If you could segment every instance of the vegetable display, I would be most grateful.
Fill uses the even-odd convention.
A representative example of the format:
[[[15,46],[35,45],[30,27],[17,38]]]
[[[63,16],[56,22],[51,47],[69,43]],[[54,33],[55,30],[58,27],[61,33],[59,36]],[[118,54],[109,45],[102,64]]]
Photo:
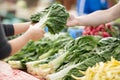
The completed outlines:
[[[8,63],[13,60],[14,61],[14,58],[15,58],[16,62],[18,57],[18,61],[20,61],[25,67],[26,70],[27,68],[27,72],[31,74],[45,78],[47,80],[75,80],[75,77],[81,77],[85,75],[83,72],[84,71],[85,71],[90,67],[94,66],[97,63],[102,62],[106,62],[111,60],[111,56],[112,57],[119,61],[120,59],[120,39],[112,37],[103,38],[99,36],[82,36],[78,38],[74,39],[71,39],[71,37],[61,35],[61,36],[54,37],[51,35],[52,36],[47,36],[39,41],[38,40],[37,44],[41,47],[38,49],[37,50],[38,46],[33,46],[33,49],[31,45],[31,47],[30,50],[33,50],[33,54],[34,52],[36,53],[32,55],[31,52],[27,49],[24,51],[22,52],[27,52],[28,51],[29,53],[24,54],[24,53],[22,55],[20,54],[17,56],[11,56],[12,58],[8,58]],[[36,51],[43,52],[41,53],[37,53]],[[25,56],[21,58],[20,56],[24,55],[22,56]],[[36,43],[37,42],[33,42],[35,45]],[[29,46],[25,48],[29,48],[30,46]],[[24,57],[27,55],[29,57]],[[44,47],[45,45],[45,49]],[[80,69],[80,73],[79,71]],[[37,48],[34,48],[35,47]]]
[[[69,16],[69,15],[65,9],[64,6],[63,6],[60,4],[54,4],[46,8],[42,11],[32,15],[31,17],[31,21],[34,23],[35,23],[39,22],[38,26],[45,27],[47,26],[48,28],[49,32],[53,34],[58,33],[62,30],[63,30],[63,29],[66,24],[67,19]]]
[[[66,67],[59,71],[55,73],[51,74],[47,76],[48,80],[75,80],[70,76],[73,75],[74,75],[78,77],[81,76],[85,75],[81,73],[79,73],[79,70],[84,71],[89,67],[91,67],[95,65],[96,63],[101,62],[105,62],[110,60],[110,59],[112,55],[115,59],[120,60],[119,58],[120,54],[120,49],[119,51],[120,45],[120,40],[116,38],[111,38],[112,37],[108,38],[104,38],[98,41],[97,47],[95,48],[94,49],[92,53],[93,53],[92,55],[89,51],[89,56],[85,55],[87,56],[83,57],[83,61],[81,61],[75,64],[75,63],[71,65],[66,66]],[[82,56],[81,53],[80,56]],[[76,60],[75,58],[74,62]]]
[[[92,26],[86,26],[82,36],[75,39],[72,39],[68,34],[64,33],[58,33],[65,27],[67,19],[69,15],[65,9],[65,7],[60,4],[54,4],[50,6],[39,12],[35,14],[31,15],[31,19],[32,23],[36,23],[35,26],[38,27],[40,26],[42,28],[48,27],[48,29],[51,34],[47,33],[46,32],[45,37],[37,41],[29,41],[27,45],[20,50],[20,51],[4,60],[5,61],[10,64],[12,68],[21,69],[23,69],[29,73],[36,76],[44,78],[47,80],[120,80],[120,75],[119,77],[120,69],[119,71],[120,65],[120,39],[114,37],[118,37],[119,32],[118,29],[114,28],[109,24],[104,25],[100,25],[96,27]],[[111,57],[113,57],[111,62]],[[95,36],[90,36],[93,35]]]
[[[41,61],[37,61],[36,63],[36,61],[27,63],[27,67],[28,71],[29,72],[35,75],[36,74],[44,77],[49,74],[60,71],[62,69],[68,66],[72,66],[71,65],[79,62],[83,60],[84,60],[84,59],[85,57],[84,58],[85,55],[88,56],[90,56],[88,53],[94,49],[95,46],[96,48],[97,43],[97,39],[98,41],[97,37],[95,38],[92,36],[83,36],[85,37],[81,37],[77,39],[73,40],[70,41],[65,47],[65,49],[62,54],[54,59],[49,61],[50,62],[45,63],[41,63]],[[79,59],[81,53],[81,55],[83,54],[83,56],[82,55],[81,58],[80,57]],[[84,51],[85,52],[87,53],[84,55]],[[37,69],[37,71],[35,70],[33,69]],[[87,42],[87,43],[85,42],[86,40]],[[87,46],[88,45],[90,46]]]

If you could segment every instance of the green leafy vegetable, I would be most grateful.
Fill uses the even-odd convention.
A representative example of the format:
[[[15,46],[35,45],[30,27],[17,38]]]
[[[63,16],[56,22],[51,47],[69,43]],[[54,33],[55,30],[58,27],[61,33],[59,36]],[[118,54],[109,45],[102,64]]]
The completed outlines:
[[[86,58],[84,55],[83,53],[86,51],[87,52],[86,55],[87,56],[87,54],[89,58],[89,56],[92,56],[88,54],[88,53],[93,50],[94,50],[94,49],[97,45],[98,39],[92,36],[83,36],[85,37],[80,37],[80,38],[73,40],[72,40],[66,45],[65,49],[61,55],[52,60],[47,63],[43,64],[39,63],[41,64],[36,64],[39,66],[35,67],[39,72],[40,73],[36,72],[36,74],[44,77],[47,75],[61,70],[68,66],[72,65],[77,63],[87,58],[87,57]],[[27,65],[27,68],[30,70],[28,71],[32,71],[35,64],[31,65],[33,64],[29,65]],[[79,57],[81,56],[80,55],[83,55],[80,59]],[[31,70],[30,67],[32,66],[33,66]],[[42,66],[47,66],[43,68]],[[85,57],[84,58],[84,59],[82,58],[83,56]],[[46,71],[47,70],[49,71]]]
[[[45,37],[42,39],[38,41],[32,41],[28,42],[28,43],[24,48],[14,55],[9,57],[6,59],[4,60],[7,62],[14,68],[22,69],[26,69],[26,63],[32,61],[34,61],[40,59],[48,58],[48,57],[53,55],[57,53],[58,53],[59,50],[62,50],[67,43],[68,42],[73,39],[67,34],[66,33],[62,33],[54,35],[47,33],[49,34],[45,34]]]
[[[81,72],[79,75],[79,70],[83,70],[84,71],[89,67],[93,66],[97,63],[102,61],[103,62],[109,61],[111,58],[112,57],[113,57],[118,60],[120,60],[120,49],[119,51],[120,45],[120,41],[119,39],[110,37],[111,38],[104,38],[98,41],[97,46],[94,50],[95,51],[90,51],[90,54],[83,53],[85,54],[85,58],[84,56],[82,62],[81,59],[83,55],[82,53],[79,57],[80,62],[75,63],[71,65],[67,65],[67,66],[63,68],[59,71],[55,73],[51,74],[47,76],[49,80],[54,80],[52,79],[57,80],[75,80],[70,76],[73,75],[74,75],[78,77],[80,76],[84,76],[83,75]],[[72,62],[71,60],[70,62],[66,63],[68,64]],[[77,61],[75,60],[77,59],[73,60],[73,61]],[[63,66],[65,66],[64,63]],[[91,54],[92,53],[94,54]]]
[[[69,15],[66,11],[64,7],[65,6],[63,6],[59,4],[54,4],[46,8],[42,11],[31,16],[31,20],[33,23],[40,22],[40,24],[39,25],[43,27],[47,26],[49,31],[49,32],[53,34],[58,33],[63,29],[66,24],[67,19],[69,16]]]

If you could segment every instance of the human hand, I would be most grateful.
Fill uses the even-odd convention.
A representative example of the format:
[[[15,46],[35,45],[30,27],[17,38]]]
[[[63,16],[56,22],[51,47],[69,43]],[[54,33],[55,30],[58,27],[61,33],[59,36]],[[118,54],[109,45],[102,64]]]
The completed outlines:
[[[35,27],[34,25],[32,26],[31,24],[30,26],[26,33],[27,33],[30,38],[30,39],[34,40],[38,40],[42,38],[43,37],[45,32],[44,31],[44,30],[39,27]]]
[[[67,21],[67,24],[65,24],[69,27],[77,26],[78,25],[78,21],[77,17],[73,16],[75,15],[70,14],[70,16]]]

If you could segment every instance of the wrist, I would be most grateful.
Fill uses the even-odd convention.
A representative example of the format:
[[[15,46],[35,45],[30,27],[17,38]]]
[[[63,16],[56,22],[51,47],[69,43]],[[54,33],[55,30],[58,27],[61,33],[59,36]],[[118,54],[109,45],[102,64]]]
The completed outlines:
[[[33,38],[30,36],[32,36],[29,32],[25,32],[22,36],[23,36],[23,40],[28,41]]]
[[[76,24],[74,25],[78,26],[82,25],[80,23],[80,18],[78,17],[76,17]]]

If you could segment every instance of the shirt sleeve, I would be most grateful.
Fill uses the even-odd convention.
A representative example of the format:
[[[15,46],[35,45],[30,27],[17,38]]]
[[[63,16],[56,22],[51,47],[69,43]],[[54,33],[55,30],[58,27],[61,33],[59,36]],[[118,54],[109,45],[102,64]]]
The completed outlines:
[[[0,24],[0,59],[4,59],[4,58],[9,56],[11,52],[11,47],[9,43],[8,44],[7,40],[5,36],[5,31],[4,33],[5,29],[4,31],[2,24]]]
[[[10,36],[14,35],[14,28],[12,24],[1,24],[4,26],[2,26],[4,30],[6,36]]]

